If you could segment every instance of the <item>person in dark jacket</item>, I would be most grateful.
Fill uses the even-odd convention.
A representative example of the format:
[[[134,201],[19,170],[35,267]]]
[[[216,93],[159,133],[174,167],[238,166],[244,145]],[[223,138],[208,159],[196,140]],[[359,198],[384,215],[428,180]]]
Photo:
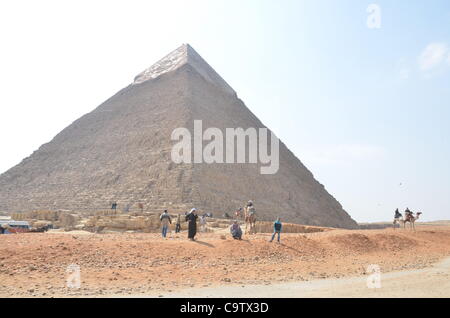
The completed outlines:
[[[401,212],[400,214],[398,207],[395,211],[395,215],[394,218],[397,219],[401,218],[402,216]]]
[[[280,235],[282,228],[282,224],[280,218],[276,218],[278,219],[274,222],[274,232],[270,241],[271,243],[274,239],[276,234],[278,234],[278,238],[277,239],[279,243],[280,241]]]
[[[181,214],[178,214],[176,221],[176,224],[175,233],[179,233],[181,230]]]
[[[197,212],[195,208],[194,208],[187,214],[186,219],[187,223],[188,221],[188,239],[192,240],[193,241],[195,240],[195,236],[197,232],[197,219],[198,217]]]
[[[239,221],[234,221],[230,228],[230,232],[233,238],[237,240],[241,240],[242,238],[242,231],[238,222]]]

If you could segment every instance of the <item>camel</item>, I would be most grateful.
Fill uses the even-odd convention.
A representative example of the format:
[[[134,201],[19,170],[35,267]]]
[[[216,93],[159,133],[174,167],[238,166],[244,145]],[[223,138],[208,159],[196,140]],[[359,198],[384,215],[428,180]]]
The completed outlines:
[[[253,206],[253,204],[249,205],[248,205],[244,208],[245,218],[245,233],[254,234],[256,233],[256,215],[255,210]]]
[[[415,232],[415,221],[419,219],[419,218],[422,213],[423,212],[419,212],[415,213],[415,217],[412,212],[410,213],[406,213],[405,216],[404,223],[404,227],[406,227],[406,223],[409,222],[410,222],[411,226],[411,230],[412,228]]]
[[[404,229],[405,227],[405,223],[406,223],[403,217],[402,215],[402,217],[394,218],[393,225],[395,231],[396,225],[397,224],[399,224],[400,229],[402,224],[403,224]]]

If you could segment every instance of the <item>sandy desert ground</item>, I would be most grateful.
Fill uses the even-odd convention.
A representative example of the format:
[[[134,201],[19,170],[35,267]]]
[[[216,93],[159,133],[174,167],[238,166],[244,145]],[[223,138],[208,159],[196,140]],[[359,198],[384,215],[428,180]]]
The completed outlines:
[[[283,234],[281,244],[268,242],[270,234],[258,234],[244,237],[242,241],[233,240],[225,233],[199,233],[197,242],[186,241],[186,233],[177,234],[171,233],[166,240],[155,234],[124,233],[110,234],[94,234],[83,232],[0,235],[0,296],[5,297],[221,297],[405,297],[450,297],[450,260],[450,225],[419,225],[417,231],[393,229],[367,230],[334,230],[326,232],[299,234]],[[382,289],[367,289],[367,267],[371,264],[378,264],[382,273]],[[67,287],[67,267],[71,264],[78,264],[81,270],[81,285],[79,289]]]
[[[198,288],[165,293],[161,296],[172,298],[200,298],[217,297],[232,298],[237,296],[247,298],[304,298],[308,297],[347,298],[351,297],[374,298],[423,298],[450,297],[450,257],[430,267],[416,270],[405,270],[380,274],[380,283],[378,287],[368,288],[367,283],[369,277],[365,275],[346,278],[338,278],[316,279],[309,281],[281,283],[261,285],[221,286]],[[132,295],[132,297],[154,297],[155,293],[146,295]]]

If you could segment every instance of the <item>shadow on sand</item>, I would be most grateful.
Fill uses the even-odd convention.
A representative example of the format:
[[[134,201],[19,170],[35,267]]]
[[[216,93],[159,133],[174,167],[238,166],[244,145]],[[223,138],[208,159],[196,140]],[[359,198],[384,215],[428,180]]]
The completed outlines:
[[[203,245],[211,248],[215,248],[215,246],[209,243],[201,241],[195,240],[196,241],[192,241],[201,245]]]
[[[287,249],[291,250],[301,255],[304,254],[299,250],[294,248],[284,244],[285,243],[276,243],[282,246]]]

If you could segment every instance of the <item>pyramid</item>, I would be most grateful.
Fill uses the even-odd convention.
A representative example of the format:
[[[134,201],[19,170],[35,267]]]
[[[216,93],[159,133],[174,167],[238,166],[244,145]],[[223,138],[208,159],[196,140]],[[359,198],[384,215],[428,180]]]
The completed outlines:
[[[190,45],[184,44],[136,77],[134,82],[111,97],[94,110],[78,119],[62,131],[50,142],[43,145],[29,157],[0,176],[0,211],[17,212],[40,209],[51,210],[90,211],[110,208],[112,202],[118,203],[119,208],[136,209],[138,203],[143,203],[147,211],[160,211],[167,208],[172,212],[183,212],[195,207],[201,211],[210,212],[217,216],[226,213],[230,214],[250,199],[254,201],[259,220],[272,220],[279,215],[284,221],[312,225],[348,228],[354,228],[358,225],[343,209],[337,200],[331,196],[292,152],[281,141],[279,147],[279,168],[276,174],[261,174],[258,163],[176,163],[170,158],[174,142],[170,137],[174,129],[184,126],[193,132],[194,120],[202,120],[203,127],[216,127],[224,131],[227,127],[266,128],[238,97],[236,93]]]

